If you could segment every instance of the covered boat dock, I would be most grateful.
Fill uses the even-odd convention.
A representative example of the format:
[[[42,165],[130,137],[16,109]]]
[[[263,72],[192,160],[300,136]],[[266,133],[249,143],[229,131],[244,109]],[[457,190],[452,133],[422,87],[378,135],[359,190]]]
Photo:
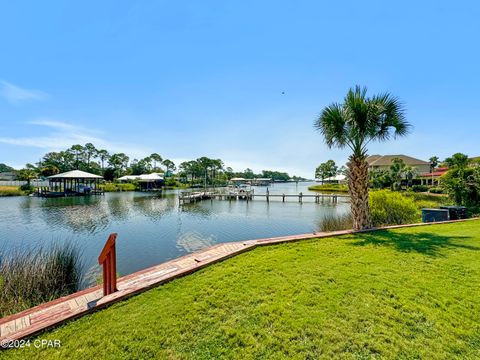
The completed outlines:
[[[104,193],[100,188],[100,183],[103,179],[102,176],[79,170],[70,171],[48,177],[49,184],[48,188],[39,189],[38,196],[49,197],[81,196],[92,195],[100,195]]]
[[[140,192],[141,191],[161,191],[163,186],[165,185],[165,181],[163,175],[159,173],[152,173],[150,174],[132,175],[128,175],[118,178],[118,181],[123,182],[127,181],[130,182],[138,182]]]

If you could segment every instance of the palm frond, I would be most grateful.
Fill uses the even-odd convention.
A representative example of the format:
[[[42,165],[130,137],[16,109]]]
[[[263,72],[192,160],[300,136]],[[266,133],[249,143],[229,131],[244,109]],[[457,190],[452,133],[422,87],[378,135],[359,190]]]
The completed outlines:
[[[326,143],[330,148],[336,146],[342,148],[346,146],[350,147],[356,156],[361,156],[367,154],[367,144],[372,141],[384,141],[389,139],[404,136],[410,132],[411,126],[406,119],[404,105],[399,99],[387,92],[367,98],[367,88],[358,85],[349,90],[342,104],[334,103],[326,107],[319,116],[314,125],[323,135]]]
[[[321,132],[328,147],[336,146],[342,148],[346,146],[347,144],[346,119],[345,113],[343,107],[337,103],[333,103],[326,107],[314,123],[314,127]]]

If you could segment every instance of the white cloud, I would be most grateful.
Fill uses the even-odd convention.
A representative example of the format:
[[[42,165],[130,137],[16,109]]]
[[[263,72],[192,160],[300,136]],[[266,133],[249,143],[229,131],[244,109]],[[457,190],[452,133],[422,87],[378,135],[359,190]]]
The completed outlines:
[[[75,125],[67,122],[49,119],[41,119],[28,122],[28,124],[39,126],[50,129],[50,132],[47,131],[45,135],[24,137],[0,137],[0,143],[18,146],[34,147],[44,149],[47,151],[57,151],[64,150],[76,144],[81,144],[92,143],[98,148],[106,149],[111,152],[123,152],[132,157],[144,157],[151,153],[150,149],[145,149],[140,146],[136,146],[131,144],[125,144],[113,143],[107,140],[102,137],[103,133],[95,129],[84,127],[79,125]]]
[[[2,80],[0,83],[1,86],[0,90],[0,94],[3,98],[12,103],[17,103],[25,101],[44,100],[49,96],[42,91],[25,89],[8,82]]]

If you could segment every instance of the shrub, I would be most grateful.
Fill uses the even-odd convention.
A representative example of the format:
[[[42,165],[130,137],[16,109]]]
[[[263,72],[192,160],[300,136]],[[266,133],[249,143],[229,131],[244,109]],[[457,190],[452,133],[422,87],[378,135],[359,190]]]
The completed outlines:
[[[137,190],[137,185],[134,183],[106,183],[102,185],[101,184],[101,189],[106,192],[131,191],[133,191]]]
[[[172,187],[177,186],[177,182],[174,177],[170,177],[166,179],[165,184],[167,186]]]
[[[391,225],[397,225],[415,222],[418,218],[418,211],[414,201],[412,198],[405,196],[397,192],[392,192],[388,190],[371,191],[369,201],[370,205],[372,220],[374,226]]]
[[[412,191],[417,192],[424,192],[428,191],[428,186],[424,185],[414,185],[411,187]]]
[[[349,213],[340,215],[332,214],[325,215],[321,221],[319,225],[320,231],[325,232],[352,229],[353,227],[353,222],[352,215]]]
[[[20,186],[20,190],[25,192],[30,193],[34,191],[35,190],[34,186],[31,186],[33,185],[26,183],[28,184],[25,184]]]
[[[443,194],[444,192],[444,190],[442,188],[438,187],[433,187],[429,189],[429,192],[435,194]]]
[[[429,200],[419,200],[414,202],[418,210],[420,210],[424,208],[439,208],[441,204],[440,204],[437,202]]]
[[[3,252],[0,256],[0,317],[23,310],[50,300],[78,291],[82,277],[83,267],[80,260],[81,256],[80,250],[69,242],[64,243],[56,243],[48,247],[44,246],[28,247],[7,252]]]
[[[480,167],[470,168],[455,167],[443,175],[442,176],[442,187],[452,200],[454,200],[457,205],[474,206],[480,206]]]
[[[116,185],[120,190],[121,191],[133,191],[137,190],[137,185],[134,183],[126,183],[124,184],[116,184]]]

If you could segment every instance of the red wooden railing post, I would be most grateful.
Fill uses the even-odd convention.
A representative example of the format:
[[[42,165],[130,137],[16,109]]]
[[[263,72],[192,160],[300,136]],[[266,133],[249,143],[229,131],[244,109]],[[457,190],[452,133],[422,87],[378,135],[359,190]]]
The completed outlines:
[[[117,291],[116,280],[116,254],[115,243],[117,235],[116,233],[111,233],[98,259],[99,263],[103,266],[103,292],[105,296]]]

